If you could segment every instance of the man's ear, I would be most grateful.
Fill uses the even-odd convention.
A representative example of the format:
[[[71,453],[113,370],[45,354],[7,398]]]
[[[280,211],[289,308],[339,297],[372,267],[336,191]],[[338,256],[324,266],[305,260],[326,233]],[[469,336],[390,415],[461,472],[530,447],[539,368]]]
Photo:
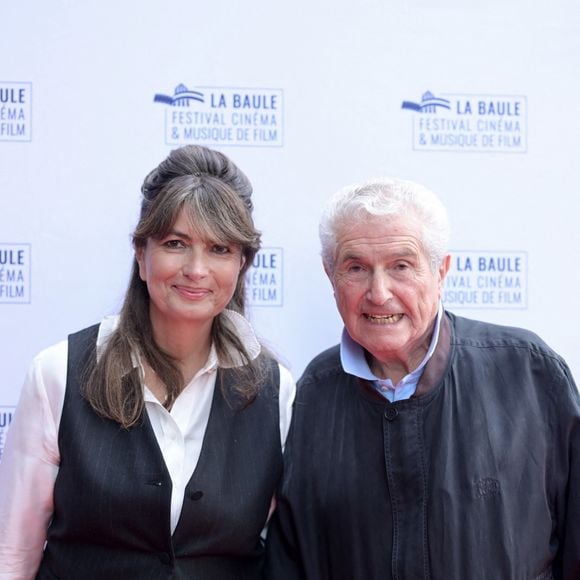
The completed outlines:
[[[439,267],[439,282],[440,288],[443,288],[444,281],[449,271],[451,263],[451,255],[449,254],[444,257]]]
[[[327,276],[330,281],[333,288],[334,290],[334,271],[323,259],[323,267],[325,272]]]

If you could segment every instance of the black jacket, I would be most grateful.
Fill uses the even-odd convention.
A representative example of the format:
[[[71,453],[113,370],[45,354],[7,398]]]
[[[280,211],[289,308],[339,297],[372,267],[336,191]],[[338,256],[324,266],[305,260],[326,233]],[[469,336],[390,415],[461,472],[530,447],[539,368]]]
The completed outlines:
[[[267,577],[274,580],[532,580],[580,578],[580,398],[566,363],[531,332],[473,321],[447,314],[443,321],[439,343],[412,398],[391,405],[369,385],[342,371],[337,346],[314,358],[301,379],[285,456],[285,472],[278,499],[278,509],[269,531]]]

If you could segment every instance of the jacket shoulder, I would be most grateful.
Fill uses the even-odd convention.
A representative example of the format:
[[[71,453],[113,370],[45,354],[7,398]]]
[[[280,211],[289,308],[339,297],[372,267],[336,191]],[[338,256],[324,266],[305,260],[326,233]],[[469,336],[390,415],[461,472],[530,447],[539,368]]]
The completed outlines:
[[[335,377],[340,374],[344,374],[340,359],[340,345],[335,345],[320,353],[312,359],[307,366],[298,382],[299,385],[324,382],[330,378]]]
[[[538,335],[531,331],[523,328],[509,326],[480,321],[459,316],[447,312],[453,329],[453,342],[458,345],[490,347],[522,347],[535,349],[556,356],[554,352]]]
[[[512,384],[518,383],[515,372],[519,377],[525,369],[529,369],[536,378],[543,377],[544,389],[549,385],[554,389],[557,384],[567,385],[564,391],[571,391],[577,395],[577,390],[570,370],[565,360],[550,347],[545,341],[532,331],[522,328],[494,324],[465,318],[447,313],[453,330],[452,346],[456,352],[461,353],[461,359],[469,352],[476,353],[475,356],[482,361],[494,361],[495,366],[508,370],[514,373]]]

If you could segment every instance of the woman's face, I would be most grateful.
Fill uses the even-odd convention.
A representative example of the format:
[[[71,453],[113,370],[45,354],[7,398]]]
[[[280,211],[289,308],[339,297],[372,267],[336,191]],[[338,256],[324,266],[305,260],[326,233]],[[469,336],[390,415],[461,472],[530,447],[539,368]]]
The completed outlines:
[[[190,324],[210,328],[213,320],[226,306],[233,296],[244,259],[238,245],[226,243],[200,236],[193,228],[188,214],[182,208],[170,232],[163,238],[158,240],[149,238],[144,248],[139,249],[136,253],[141,278],[147,285],[150,297],[150,312],[154,330],[177,324]]]

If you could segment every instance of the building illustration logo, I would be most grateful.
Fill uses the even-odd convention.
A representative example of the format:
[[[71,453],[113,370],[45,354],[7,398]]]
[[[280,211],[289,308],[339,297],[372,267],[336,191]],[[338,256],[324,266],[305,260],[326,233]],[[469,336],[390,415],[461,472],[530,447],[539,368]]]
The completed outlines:
[[[154,97],[154,102],[164,103],[173,106],[185,106],[189,107],[191,101],[197,101],[203,103],[204,101],[204,95],[202,92],[189,90],[184,84],[180,84],[176,88],[173,95],[157,94]]]
[[[167,145],[183,145],[193,143],[205,145],[279,147],[283,146],[283,91],[279,89],[223,87],[199,87],[192,89],[182,83],[177,86],[172,94],[158,93],[154,95],[153,101],[167,106],[165,110],[165,141]]]
[[[442,151],[486,153],[527,153],[527,97],[519,95],[462,94],[441,94],[437,96],[431,91],[425,91],[419,102],[403,99],[401,109],[412,112],[412,148],[417,151]]]
[[[420,104],[410,101],[403,101],[402,106],[403,109],[408,109],[413,111],[429,113],[435,113],[438,107],[446,109],[450,109],[450,100],[437,97],[435,97],[429,90],[423,94]]]

